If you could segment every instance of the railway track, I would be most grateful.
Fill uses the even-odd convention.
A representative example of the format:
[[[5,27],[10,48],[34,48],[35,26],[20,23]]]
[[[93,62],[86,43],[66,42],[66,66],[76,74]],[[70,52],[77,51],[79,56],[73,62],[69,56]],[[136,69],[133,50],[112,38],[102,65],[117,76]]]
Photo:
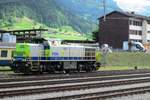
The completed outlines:
[[[101,76],[105,76],[118,75],[122,75],[137,74],[141,74],[150,73],[150,70],[144,69],[146,70],[142,69],[144,70],[127,70],[123,71],[119,70],[115,71],[100,71],[88,73],[79,73],[63,74],[62,73],[56,74],[48,74],[44,75],[46,74],[42,75],[31,75],[15,74],[0,74],[0,82],[5,82],[20,81],[24,81],[39,80],[43,80],[54,79],[58,79],[71,78],[86,77],[90,77]]]
[[[40,93],[54,92],[65,91],[81,90],[96,88],[110,87],[114,86],[123,85],[135,84],[140,83],[144,83],[149,82],[150,84],[150,78],[142,78],[138,79],[127,79],[121,80],[123,79],[117,80],[106,81],[100,82],[102,81],[91,82],[75,83],[68,84],[70,83],[64,84],[59,84],[42,86],[41,87],[37,86],[32,87],[16,88],[11,88],[3,89],[5,90],[0,89],[0,97],[14,96],[23,95],[35,94]]]
[[[22,87],[33,86],[34,83],[34,86],[43,85],[51,85],[58,84],[73,83],[83,82],[98,81],[113,80],[124,79],[128,79],[137,78],[148,77],[145,79],[149,80],[150,73],[146,73],[144,74],[137,74],[121,75],[105,76],[86,77],[78,78],[79,77],[75,78],[69,78],[53,79],[49,78],[51,79],[48,78],[44,79],[43,77],[43,80],[30,80],[30,79],[28,80],[20,81],[4,82],[0,83],[0,89],[5,88],[11,88]]]
[[[1,78],[0,81],[0,99],[8,99],[16,97],[14,98],[20,99],[25,97],[27,99],[31,96],[31,98],[39,99],[43,99],[43,100],[47,99],[58,100],[68,100],[72,99],[79,100],[91,100],[89,99],[95,100],[104,99],[113,97],[142,93],[146,92],[150,92],[150,71],[148,70],[139,70],[133,71],[135,70],[132,70],[128,71],[111,71],[95,72],[91,73],[69,74],[55,74],[57,75],[51,74],[40,76],[33,76],[35,75],[29,76],[23,76],[22,78],[22,75],[16,78],[12,77],[6,78]],[[44,94],[53,95],[51,96],[42,96],[43,98],[37,97],[40,95],[38,94],[46,95]],[[98,90],[103,90],[106,88],[110,88],[106,91],[100,91]],[[135,87],[138,84],[143,84],[143,83],[147,85],[142,85]],[[115,89],[114,87],[119,87],[121,88]],[[69,95],[71,91],[72,93],[73,94]],[[126,87],[127,88],[122,88],[120,87]],[[134,85],[131,87],[129,86]],[[86,91],[91,91],[89,92]]]
[[[65,100],[69,99],[67,100],[73,99],[78,100],[91,100],[89,99],[96,100],[103,99],[112,97],[119,96],[134,94],[139,93],[150,92],[150,73],[146,72],[147,73],[141,72],[143,73],[133,73],[127,74],[129,75],[123,74],[105,75],[100,75],[97,73],[92,73],[87,74],[83,74],[84,78],[79,75],[75,76],[68,75],[60,77],[59,75],[49,77],[47,76],[42,76],[46,78],[45,79],[41,79],[42,77],[38,80],[39,79],[34,77],[36,76],[26,77],[25,78],[25,79],[19,81],[14,79],[11,83],[11,81],[3,81],[0,85],[0,99],[9,99],[14,97],[18,99],[24,98],[28,99],[28,97],[34,98],[36,99],[40,99]],[[44,98],[39,98],[39,94],[41,95],[45,95],[47,94],[49,96],[41,96]],[[57,79],[52,79],[55,77]],[[114,87],[118,87],[117,89]],[[29,80],[26,79],[29,78]],[[144,83],[145,85],[142,84]],[[121,88],[124,87],[126,88]]]
[[[67,96],[58,97],[50,98],[45,98],[41,100],[45,100],[50,99],[53,100],[68,100],[72,99],[77,100],[103,100],[108,98],[112,98],[120,96],[124,96],[138,94],[149,92],[150,92],[150,86],[145,86],[143,87],[127,88],[123,89],[113,90],[101,92],[90,93],[82,94]]]

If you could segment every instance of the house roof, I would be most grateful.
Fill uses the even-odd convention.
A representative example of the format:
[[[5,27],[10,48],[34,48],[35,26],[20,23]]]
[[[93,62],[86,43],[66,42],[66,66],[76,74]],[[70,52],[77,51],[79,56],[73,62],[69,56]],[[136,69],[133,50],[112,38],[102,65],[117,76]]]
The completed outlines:
[[[8,31],[2,30],[0,28],[0,33],[6,33]]]
[[[24,30],[16,30],[6,31],[9,32],[25,32],[38,31],[48,31],[48,29],[28,29]]]
[[[32,29],[20,30],[13,30],[9,31],[3,30],[0,29],[0,33],[10,33],[21,32],[25,32],[23,33],[28,32],[32,32],[35,31],[33,32],[44,31],[48,31],[48,29]]]
[[[119,11],[115,11],[111,12],[105,15],[108,16],[114,13],[118,13],[123,15],[127,17],[130,17],[133,18],[131,17],[141,19],[150,20],[150,17],[142,15],[136,14],[133,12],[128,12]],[[101,16],[99,19],[103,18],[105,16]]]
[[[15,48],[16,47],[16,43],[8,43],[0,42],[0,48]]]

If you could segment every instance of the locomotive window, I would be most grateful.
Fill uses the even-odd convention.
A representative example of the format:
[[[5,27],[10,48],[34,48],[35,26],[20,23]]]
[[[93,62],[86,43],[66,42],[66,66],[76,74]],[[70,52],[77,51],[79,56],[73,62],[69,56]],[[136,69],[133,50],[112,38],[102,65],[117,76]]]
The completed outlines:
[[[44,49],[50,49],[50,47],[48,43],[46,41],[44,44]]]
[[[95,55],[95,49],[91,48],[86,48],[85,51],[85,56],[88,57],[94,57]]]
[[[2,50],[1,53],[1,57],[7,57],[7,55],[8,51],[6,50]]]

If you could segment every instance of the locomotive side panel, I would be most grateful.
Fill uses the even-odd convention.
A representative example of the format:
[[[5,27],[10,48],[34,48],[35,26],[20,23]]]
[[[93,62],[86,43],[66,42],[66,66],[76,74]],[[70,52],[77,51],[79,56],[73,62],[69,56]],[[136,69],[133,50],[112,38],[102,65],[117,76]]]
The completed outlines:
[[[43,57],[44,55],[44,49],[43,45],[30,44],[29,47],[29,56],[33,58],[36,58]],[[35,59],[33,59],[33,60],[34,60]]]
[[[51,51],[52,53],[50,57],[53,58],[50,60],[61,61],[70,60],[68,59],[69,57],[69,48],[67,47],[57,46],[53,46],[55,47],[51,47]]]
[[[84,47],[70,47],[69,51],[70,50],[69,54],[70,56],[71,61],[72,60],[81,61],[85,54],[84,49]]]

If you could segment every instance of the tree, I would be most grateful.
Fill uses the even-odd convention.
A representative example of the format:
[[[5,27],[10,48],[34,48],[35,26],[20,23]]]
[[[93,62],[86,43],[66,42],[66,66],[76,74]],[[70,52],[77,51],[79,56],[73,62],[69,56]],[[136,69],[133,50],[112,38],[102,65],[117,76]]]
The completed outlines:
[[[94,39],[97,43],[99,39],[99,31],[98,30],[93,32],[92,33],[93,41]]]

